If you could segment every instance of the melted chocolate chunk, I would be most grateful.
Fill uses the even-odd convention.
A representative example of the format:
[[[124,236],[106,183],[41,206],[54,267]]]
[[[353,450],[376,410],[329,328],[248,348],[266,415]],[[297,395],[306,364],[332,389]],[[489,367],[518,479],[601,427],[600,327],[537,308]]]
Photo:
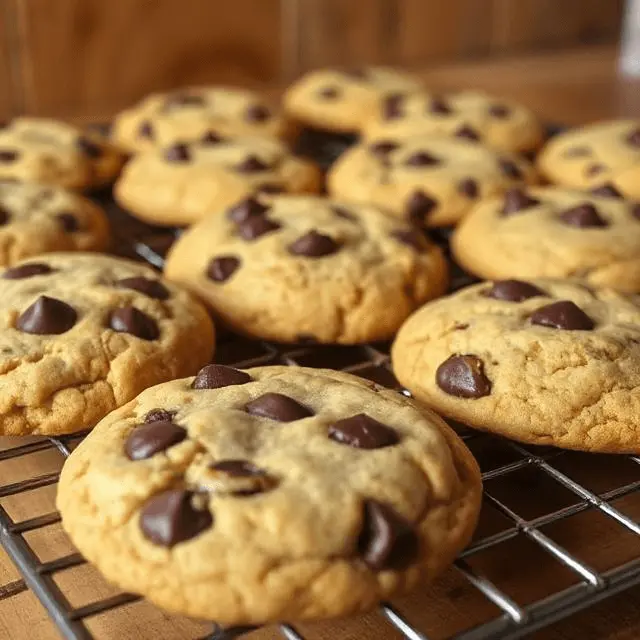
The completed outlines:
[[[155,134],[153,126],[150,121],[147,120],[140,123],[137,134],[139,138],[149,139],[153,139]]]
[[[527,282],[516,280],[503,280],[494,282],[490,289],[483,293],[484,296],[499,300],[511,302],[521,302],[534,297],[546,296],[547,294],[537,287]]]
[[[157,280],[153,280],[139,276],[121,279],[115,282],[115,286],[118,287],[137,291],[151,298],[161,300],[166,300],[169,296],[169,291],[162,283]]]
[[[187,145],[182,143],[177,143],[167,148],[164,153],[164,157],[168,162],[177,163],[184,163],[189,161],[191,156],[189,149]]]
[[[211,465],[211,470],[220,471],[232,477],[247,477],[262,476],[266,475],[266,471],[258,467],[249,461],[240,459],[229,459],[220,461]]]
[[[448,115],[452,113],[452,109],[448,102],[444,98],[440,97],[434,97],[431,101],[429,107],[429,112],[444,115]]]
[[[475,355],[466,354],[464,355],[452,355],[437,368],[436,375],[436,382],[439,388],[446,393],[453,396],[470,399],[475,399],[490,395],[492,386],[491,382],[484,373],[484,362]]]
[[[356,216],[345,208],[346,207],[336,205],[332,205],[330,208],[337,217],[354,222],[358,220]]]
[[[635,129],[626,136],[626,142],[630,145],[636,147],[640,147],[640,129]]]
[[[225,282],[231,277],[240,266],[241,262],[240,258],[233,256],[219,256],[214,258],[208,263],[206,273],[208,278],[216,282]]]
[[[97,159],[103,155],[103,150],[100,144],[85,137],[80,137],[78,138],[76,143],[79,150],[86,156],[93,159]]]
[[[166,547],[172,547],[177,544],[193,538],[212,526],[213,518],[209,510],[198,510],[193,507],[192,502],[193,493],[185,490],[169,490],[158,494],[150,498],[145,504],[141,511],[140,518],[140,527],[144,536],[155,544]]]
[[[45,263],[29,263],[7,269],[2,276],[3,279],[21,279],[28,278],[39,275],[46,275],[54,272],[55,270]]]
[[[407,214],[407,218],[411,221],[419,225],[425,224],[427,217],[438,204],[436,200],[428,196],[420,190],[413,192],[407,200],[405,207]]]
[[[290,422],[308,417],[314,415],[311,410],[289,397],[278,393],[267,393],[246,404],[245,409],[249,414],[281,422]]]
[[[75,325],[77,318],[77,313],[71,306],[59,300],[45,296],[41,296],[17,318],[16,324],[16,328],[26,333],[41,335],[55,335],[64,333],[69,330]]]
[[[9,210],[6,208],[2,206],[0,206],[0,226],[3,226],[9,222],[11,218],[11,214]]]
[[[419,252],[423,252],[428,248],[424,237],[418,230],[414,229],[406,230],[402,229],[392,232],[391,235],[400,242],[414,249]]]
[[[500,168],[504,175],[512,179],[523,179],[523,174],[520,168],[513,161],[506,159],[500,159],[499,164]]]
[[[455,136],[459,138],[466,139],[472,141],[479,141],[480,137],[479,133],[468,125],[464,125],[455,132]]]
[[[149,341],[157,339],[160,334],[159,329],[155,321],[145,313],[132,306],[127,306],[114,310],[110,316],[109,327],[116,332],[127,333],[141,339]]]
[[[238,225],[238,233],[243,239],[249,241],[254,240],[262,236],[275,231],[281,228],[281,225],[277,222],[271,220],[264,216],[253,216]]]
[[[327,86],[320,89],[317,93],[318,96],[324,99],[332,100],[337,98],[340,95],[341,91],[338,87],[334,86]]]
[[[288,249],[291,254],[299,256],[312,257],[323,257],[335,253],[339,250],[340,246],[334,239],[329,236],[321,234],[314,230],[312,230],[300,237],[289,245]]]
[[[618,198],[622,200],[623,196],[619,190],[611,183],[606,183],[602,185],[591,190],[590,192],[594,195],[605,197]]]
[[[390,153],[391,153],[399,147],[398,143],[390,140],[379,140],[369,146],[369,152],[375,156],[382,160],[387,160]]]
[[[540,204],[540,201],[530,196],[524,191],[518,188],[513,188],[506,191],[505,196],[504,205],[501,213],[506,216],[513,214]]]
[[[498,104],[494,104],[489,107],[488,111],[490,115],[496,118],[501,119],[505,119],[509,117],[511,113],[511,111],[507,106]]]
[[[336,442],[360,449],[376,449],[396,445],[400,439],[396,431],[363,413],[335,422],[329,428],[328,437]]]
[[[609,226],[608,222],[600,216],[596,207],[589,203],[582,203],[563,212],[559,215],[559,219],[565,224],[581,228],[604,227]]]
[[[263,204],[255,198],[250,197],[237,203],[227,211],[227,218],[237,223],[241,223],[246,221],[250,218],[264,215],[268,210],[270,206]]]
[[[220,144],[226,141],[224,137],[212,130],[208,130],[200,139],[200,141],[203,145],[210,146]]]
[[[403,108],[404,96],[401,94],[391,94],[386,96],[382,104],[382,115],[385,120],[393,120],[402,117],[403,113]]]
[[[215,389],[229,386],[245,384],[252,381],[251,376],[245,372],[234,368],[222,365],[212,364],[206,366],[199,371],[191,385],[192,389]]]
[[[255,155],[249,155],[240,163],[235,167],[236,171],[243,173],[254,173],[266,171],[271,167]]]
[[[586,168],[585,172],[587,176],[592,176],[597,175],[607,170],[606,166],[600,163],[595,163]]]
[[[475,199],[478,195],[479,191],[477,182],[471,178],[466,178],[458,183],[458,191],[463,195],[471,199]]]
[[[438,165],[442,162],[437,158],[426,152],[422,151],[418,151],[407,158],[405,162],[405,166],[417,167],[421,167]]]
[[[158,421],[165,421],[172,422],[177,412],[175,411],[170,411],[162,409],[153,409],[147,413],[144,418],[144,422],[147,423]]]
[[[246,119],[251,122],[264,122],[271,118],[271,112],[267,106],[259,104],[255,104],[248,107],[246,114]]]
[[[56,218],[64,230],[69,233],[77,232],[80,228],[79,222],[76,217],[72,214],[67,212],[62,212],[64,213],[57,214]]]
[[[147,459],[158,453],[163,451],[183,441],[187,436],[186,430],[180,426],[170,421],[160,420],[157,420],[136,426],[130,434],[125,443],[125,453],[130,460],[135,461]]]
[[[0,149],[0,163],[5,164],[10,164],[17,161],[20,155],[18,151],[13,150],[9,149]]]
[[[572,301],[559,301],[552,304],[544,306],[535,311],[531,316],[531,324],[558,329],[567,330],[580,330],[585,331],[592,330],[595,326],[593,320]]]

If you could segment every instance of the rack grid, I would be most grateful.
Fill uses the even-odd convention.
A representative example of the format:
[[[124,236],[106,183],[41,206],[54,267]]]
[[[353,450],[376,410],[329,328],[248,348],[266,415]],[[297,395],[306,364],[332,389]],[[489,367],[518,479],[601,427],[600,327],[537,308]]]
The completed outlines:
[[[465,585],[494,606],[498,613],[477,624],[465,625],[464,616],[450,640],[516,639],[522,637],[640,583],[640,456],[597,456],[522,445],[453,424],[481,463],[484,482],[483,517],[477,535],[455,562],[454,569]],[[89,640],[93,638],[87,624],[94,616],[139,602],[140,597],[122,592],[81,606],[73,606],[55,579],[59,573],[86,563],[77,551],[43,561],[29,544],[29,534],[60,522],[60,516],[54,511],[22,520],[13,520],[2,499],[24,496],[27,500],[30,491],[57,484],[58,471],[0,484],[0,543],[23,577],[0,587],[0,603],[29,589],[36,595],[66,640]],[[285,346],[222,335],[215,361],[240,367],[278,364],[331,367],[356,374],[406,394],[392,375],[387,344],[352,347]],[[176,232],[154,230],[137,222],[106,201],[116,235],[117,253],[142,259],[159,268]],[[3,463],[46,451],[56,451],[66,459],[83,434],[31,441],[0,450],[0,479]],[[402,605],[385,603],[380,606],[381,624],[389,624],[408,640],[436,640],[427,630],[402,611]],[[527,580],[527,568],[544,571],[550,565],[562,569],[563,578],[551,584],[547,593],[523,597],[518,580]],[[604,567],[602,554],[593,554],[605,529],[610,539],[623,535],[629,555]],[[587,526],[571,526],[569,531],[580,531],[578,549],[560,526],[586,514],[596,514],[605,521],[591,532]],[[233,640],[251,629],[224,629],[213,625],[206,640]],[[282,639],[304,640],[313,636],[287,623],[278,627]],[[510,547],[514,541],[528,545],[537,567]],[[456,273],[455,288],[468,282],[463,273]],[[475,562],[488,554],[489,561]]]

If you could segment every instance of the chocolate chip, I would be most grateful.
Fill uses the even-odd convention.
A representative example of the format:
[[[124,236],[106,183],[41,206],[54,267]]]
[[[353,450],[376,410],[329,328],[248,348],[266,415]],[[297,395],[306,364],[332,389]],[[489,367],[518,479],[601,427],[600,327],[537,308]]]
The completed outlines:
[[[636,147],[640,147],[640,129],[634,129],[626,138],[626,142],[630,145]]]
[[[177,412],[173,411],[169,411],[162,409],[152,409],[146,414],[144,418],[144,422],[147,423],[159,421],[165,421],[172,422]]]
[[[132,306],[126,306],[112,311],[109,321],[109,327],[116,332],[127,333],[139,338],[150,341],[158,338],[160,334],[157,324],[153,319],[138,309]]]
[[[463,398],[474,399],[489,395],[492,387],[491,382],[484,373],[484,362],[475,355],[467,354],[463,355],[452,355],[436,369],[436,381],[441,390],[450,395]]]
[[[241,223],[246,221],[251,217],[264,215],[269,208],[267,205],[263,204],[256,199],[251,197],[248,198],[237,203],[227,211],[227,218],[237,223]]]
[[[212,526],[214,519],[208,510],[198,510],[193,507],[192,502],[193,492],[182,490],[168,490],[154,496],[147,501],[141,510],[140,519],[140,528],[145,537],[154,543],[166,547],[172,547],[181,542],[191,539]]]
[[[16,323],[16,327],[20,330],[27,333],[40,335],[53,334],[62,334],[69,330],[75,325],[77,318],[77,313],[71,306],[59,300],[45,296],[41,296],[18,317]]]
[[[250,241],[277,230],[281,228],[280,224],[271,220],[264,216],[253,216],[238,225],[238,234],[245,240]]]
[[[608,222],[600,216],[596,207],[589,203],[583,203],[567,210],[559,214],[559,219],[566,224],[581,228],[604,227],[610,226]]]
[[[187,145],[182,143],[178,143],[169,147],[165,150],[164,155],[165,159],[169,162],[181,163],[190,161],[190,153],[189,149]]]
[[[154,139],[154,129],[152,124],[150,120],[146,120],[141,122],[138,128],[137,135],[139,138],[150,139]]]
[[[477,182],[471,178],[466,178],[458,183],[458,192],[467,197],[472,199],[477,197],[479,191]]]
[[[423,151],[418,151],[407,158],[404,165],[415,167],[420,167],[437,165],[441,162],[439,159],[428,153]]]
[[[308,417],[314,415],[311,410],[289,397],[278,393],[267,393],[246,404],[245,409],[249,414],[281,422],[290,422]]]
[[[334,86],[328,86],[320,89],[317,93],[322,98],[331,100],[337,98],[341,92],[339,88]]]
[[[482,295],[491,298],[504,301],[515,302],[521,302],[534,297],[544,296],[548,295],[537,287],[527,282],[516,280],[504,280],[494,282],[491,288],[485,291]]]
[[[288,251],[294,255],[309,257],[323,257],[335,253],[339,250],[340,246],[334,239],[329,236],[321,234],[314,230],[312,230],[300,237],[288,246]]]
[[[216,145],[225,142],[225,138],[213,131],[209,130],[200,138],[200,142],[204,145]]]
[[[219,256],[212,259],[208,264],[206,272],[208,278],[216,282],[224,282],[230,278],[239,267],[242,261],[237,257],[233,256]]]
[[[494,104],[489,107],[488,111],[490,115],[496,118],[500,119],[504,119],[510,116],[511,110],[507,106],[498,104]]]
[[[254,155],[250,155],[235,167],[236,171],[243,173],[252,173],[261,172],[269,169],[269,165],[262,161],[261,159]]]
[[[85,155],[90,158],[95,159],[100,158],[103,154],[103,150],[101,146],[97,143],[85,137],[79,137],[76,143],[79,150]]]
[[[344,207],[336,205],[332,205],[330,208],[335,215],[340,218],[351,221],[356,221],[359,219]]]
[[[572,147],[568,149],[563,153],[564,157],[583,157],[587,156],[591,154],[591,149],[583,146],[584,147]]]
[[[17,151],[6,149],[0,149],[0,163],[9,164],[15,162],[19,157],[19,152]]]
[[[263,122],[267,120],[271,117],[271,112],[265,105],[256,104],[248,107],[246,114],[246,119],[251,122]]]
[[[160,452],[164,451],[170,447],[183,441],[187,436],[186,430],[182,427],[170,421],[158,420],[136,426],[130,434],[125,443],[125,453],[129,459],[135,461],[147,459]]]
[[[505,191],[505,196],[504,205],[502,211],[502,215],[509,215],[538,205],[541,202],[530,196],[524,191],[518,188],[513,188]]]
[[[328,437],[332,440],[355,448],[366,449],[376,449],[396,445],[399,441],[399,437],[396,431],[363,413],[361,413],[338,421],[329,426]]]
[[[466,125],[464,125],[455,132],[455,136],[459,138],[466,139],[473,141],[480,141],[480,135],[474,129]]]
[[[448,102],[444,99],[440,97],[434,97],[431,101],[429,107],[429,111],[433,113],[444,115],[448,115],[452,113],[452,109]]]
[[[594,195],[605,197],[618,198],[622,200],[623,196],[618,189],[611,183],[606,183],[602,185],[591,190],[590,192]]]
[[[639,220],[640,220],[640,204],[633,204],[631,207],[631,213],[633,217]]]
[[[268,184],[259,185],[255,190],[256,193],[262,193],[270,195],[274,195],[284,193],[286,190],[284,186],[279,184],[267,183]]]
[[[504,175],[510,178],[515,179],[523,179],[523,174],[520,168],[513,161],[506,159],[500,159],[499,164],[500,168]]]
[[[44,275],[56,271],[48,265],[43,263],[30,263],[7,269],[2,276],[3,279],[21,279],[28,278],[39,275]]]
[[[382,115],[385,120],[392,120],[402,117],[402,107],[404,100],[404,96],[401,94],[392,94],[385,97],[382,104]]]
[[[80,228],[79,222],[76,217],[72,214],[67,212],[62,212],[64,213],[57,214],[56,218],[64,230],[66,232],[70,233],[77,232]]]
[[[375,571],[386,569],[403,569],[418,556],[419,546],[418,539],[410,524],[391,507],[375,500],[369,499],[363,503],[363,523],[357,546],[360,555],[368,566]]]
[[[530,317],[532,324],[559,329],[568,330],[592,330],[595,324],[591,318],[574,303],[570,301],[559,301],[552,304],[544,306],[535,311]]]
[[[210,468],[216,471],[220,471],[232,477],[249,477],[266,475],[266,472],[247,460],[235,459],[226,460],[220,461],[211,465]]]
[[[8,223],[11,217],[10,211],[6,208],[0,205],[0,226],[2,226]]]
[[[369,146],[369,152],[378,158],[386,160],[389,154],[396,150],[399,146],[396,142],[389,140],[379,140]]]
[[[169,292],[163,284],[157,280],[149,279],[139,276],[121,279],[115,282],[115,286],[137,291],[151,298],[162,300],[166,300],[169,296]]]
[[[424,252],[427,247],[424,236],[416,229],[412,229],[410,230],[401,230],[393,231],[391,235],[400,242],[411,247],[419,252]]]
[[[416,224],[423,225],[425,222],[426,218],[437,205],[436,201],[428,196],[423,191],[414,191],[409,197],[406,202],[405,207],[408,219]]]
[[[604,172],[607,168],[604,164],[596,163],[589,166],[585,171],[587,176],[593,176]]]
[[[206,366],[199,371],[194,380],[191,386],[194,389],[215,389],[229,386],[245,384],[252,381],[251,376],[244,372],[228,366],[212,364]]]

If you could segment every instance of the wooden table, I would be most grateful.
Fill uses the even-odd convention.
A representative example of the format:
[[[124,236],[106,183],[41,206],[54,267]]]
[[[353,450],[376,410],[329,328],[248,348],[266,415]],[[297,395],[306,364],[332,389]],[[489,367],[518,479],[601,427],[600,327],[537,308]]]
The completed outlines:
[[[525,102],[553,122],[576,124],[597,119],[640,113],[640,82],[616,77],[616,51],[608,47],[570,53],[430,69],[423,74],[428,83],[438,89],[478,87]],[[396,605],[433,638],[441,638],[496,615],[496,611],[452,571],[430,589],[427,599],[424,592],[399,600]],[[595,638],[640,639],[640,588],[634,588],[533,636],[553,640],[579,640]],[[165,614],[143,601],[121,610],[92,618],[87,626],[99,638],[184,640],[204,634],[209,626]],[[22,585],[19,574],[0,549],[0,637],[15,640],[49,640],[59,636],[37,599]],[[598,570],[609,563],[640,556],[640,541],[623,538],[613,544],[608,523],[584,513],[553,533],[567,545],[589,545],[589,560]],[[540,597],[546,585],[564,580],[562,573],[548,567],[525,545],[515,541],[510,555],[486,560],[490,568],[525,601]],[[325,640],[384,640],[400,636],[375,613],[353,620],[300,626],[309,638]],[[117,593],[90,567],[85,565],[57,574],[56,580],[75,607]],[[597,484],[628,482],[635,472],[640,478],[640,466],[618,464],[614,458],[572,457],[572,473],[582,474]],[[53,448],[16,460],[0,462],[0,484],[59,470],[63,457]],[[16,521],[53,511],[55,488],[46,487],[33,491],[30,499],[0,498],[0,503]],[[74,551],[57,523],[26,536],[42,561],[53,559]],[[623,497],[616,505],[636,521],[640,520],[640,492]],[[252,640],[269,640],[281,637],[274,630],[264,629],[247,636]],[[517,500],[520,488],[516,485],[504,488],[506,496]],[[15,441],[0,438],[0,450],[15,446]],[[486,516],[482,526],[493,527],[492,516]],[[545,499],[557,499],[553,491]]]

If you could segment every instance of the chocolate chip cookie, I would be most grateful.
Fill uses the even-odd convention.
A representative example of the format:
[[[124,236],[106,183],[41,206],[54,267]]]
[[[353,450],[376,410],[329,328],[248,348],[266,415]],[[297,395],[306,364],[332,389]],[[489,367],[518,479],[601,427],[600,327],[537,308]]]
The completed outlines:
[[[27,260],[0,272],[0,297],[2,308],[0,315],[0,435],[12,435],[69,433],[90,428],[108,412],[124,404],[151,385],[195,372],[211,358],[214,341],[213,325],[203,307],[184,290],[160,280],[153,270],[129,261],[100,255],[52,253]]]
[[[510,152],[533,152],[540,147],[544,139],[544,129],[535,114],[522,105],[475,91],[464,91],[443,95],[437,95],[425,92],[417,92],[396,100],[391,108],[384,102],[374,118],[367,121],[363,133],[367,139],[402,138],[425,134],[445,135],[472,141],[479,141],[493,148]]]
[[[361,69],[341,70],[329,69],[315,70],[306,74],[291,86],[284,95],[284,108],[289,117],[305,126],[330,132],[357,133],[377,112],[382,104],[391,104],[395,101],[402,100],[404,96],[421,88],[417,79],[406,73],[383,67],[369,67]]]
[[[44,118],[19,117],[0,127],[0,179],[12,179],[22,181],[29,181],[81,190],[96,188],[111,182],[119,172],[125,157],[101,136],[88,131],[84,132],[68,124]]]
[[[514,189],[501,196],[482,203],[467,216],[457,228],[452,238],[452,246],[457,262],[470,272],[483,278],[579,278],[592,285],[610,287],[627,292],[640,292],[640,206],[624,200],[553,187],[526,190]]]
[[[34,184],[0,180],[0,266],[5,267],[32,256],[57,251],[101,251],[107,247],[109,240],[109,230],[106,215],[99,207],[87,199],[63,189]]]
[[[502,280],[475,285],[425,306],[412,316],[401,329],[391,351],[395,375],[416,397],[440,413],[477,428],[529,443],[596,452],[640,452],[640,428],[637,417],[640,406],[640,303],[638,298],[621,294],[609,289],[591,289],[580,284],[556,280]]]
[[[131,153],[169,146],[178,142],[197,140],[208,134],[235,136],[287,137],[289,128],[283,115],[258,94],[245,89],[217,87],[190,87],[168,93],[156,93],[148,96],[139,103],[121,113],[116,117],[111,134],[112,140],[121,147]]]
[[[139,593],[164,608],[187,615],[234,625],[341,616],[359,612],[442,572],[471,537],[480,506],[481,484],[478,466],[462,442],[439,417],[397,393],[344,373],[320,369],[267,367],[243,371],[211,364],[192,378],[170,382],[148,389],[127,405],[108,415],[71,455],[63,469],[58,490],[58,504],[66,531],[85,557],[120,588]]]
[[[552,182],[566,187],[592,191],[594,193],[611,197],[626,197],[640,201],[640,120],[624,120],[598,123],[567,131],[552,138],[544,147],[538,158],[537,164],[542,175]]]
[[[164,225],[186,225],[223,210],[228,206],[255,193],[314,193],[319,191],[321,179],[319,169],[311,162],[295,157],[280,141],[257,138],[230,138],[208,133],[196,142],[175,144],[164,149],[139,154],[128,163],[115,187],[115,196],[118,202],[136,216],[153,224]]]
[[[423,135],[409,138],[392,138],[360,143],[344,153],[328,173],[328,188],[331,195],[342,199],[374,204],[384,208],[396,216],[427,226],[447,226],[457,223],[483,198],[503,193],[512,186],[534,183],[536,176],[531,164],[518,155],[493,150],[480,144],[452,138]]]
[[[282,342],[295,342],[304,338],[323,343],[351,344],[391,338],[407,316],[424,302],[443,293],[448,283],[447,267],[441,251],[410,225],[385,214],[373,206],[352,204],[309,196],[277,196],[252,198],[239,202],[221,215],[210,216],[182,234],[167,256],[165,275],[171,280],[183,284],[205,300],[220,318],[234,330],[245,335]]]

